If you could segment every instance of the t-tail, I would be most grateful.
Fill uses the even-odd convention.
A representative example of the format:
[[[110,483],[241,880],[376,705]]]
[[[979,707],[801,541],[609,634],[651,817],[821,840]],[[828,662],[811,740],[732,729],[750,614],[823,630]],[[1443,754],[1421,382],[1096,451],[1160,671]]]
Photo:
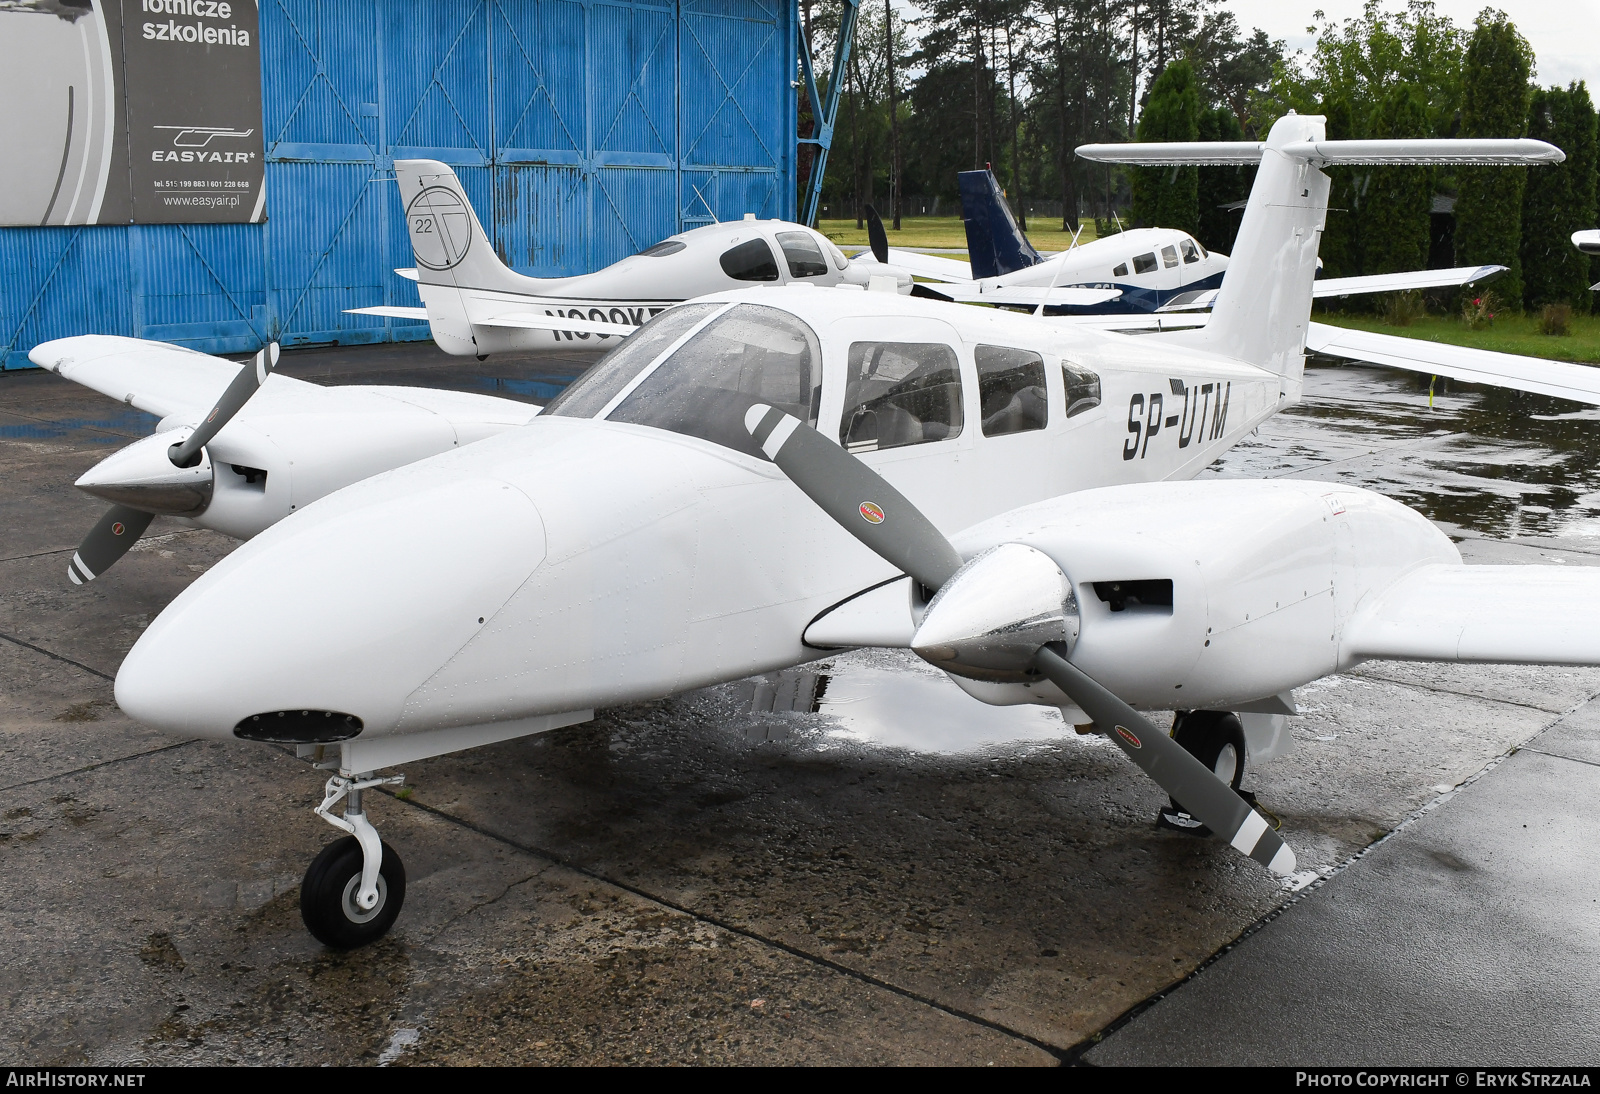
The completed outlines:
[[[1086,145],[1076,151],[1085,159],[1145,166],[1260,165],[1209,321],[1204,328],[1154,336],[1255,364],[1282,377],[1281,394],[1287,400],[1299,399],[1319,242],[1327,211],[1330,178],[1320,169],[1330,165],[1525,165],[1563,162],[1565,155],[1551,144],[1529,139],[1435,139],[1326,141],[1324,117],[1290,114],[1276,121],[1265,142]]]
[[[992,172],[986,169],[958,173],[958,180],[971,267],[972,277],[978,280],[1006,275],[1040,263],[1042,258],[1023,234]]]
[[[454,171],[444,163],[430,160],[395,160],[394,168],[406,217],[408,233],[417,265],[418,285],[435,341],[446,351],[455,354],[481,354],[460,290],[469,289],[536,295],[547,290],[547,281],[522,275],[509,268],[496,255]]]

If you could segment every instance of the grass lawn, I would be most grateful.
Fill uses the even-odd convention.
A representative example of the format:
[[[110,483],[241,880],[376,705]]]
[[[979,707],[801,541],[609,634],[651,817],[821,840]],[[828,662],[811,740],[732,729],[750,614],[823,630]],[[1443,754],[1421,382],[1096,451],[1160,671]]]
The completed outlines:
[[[1479,349],[1551,359],[1600,364],[1600,316],[1574,316],[1568,336],[1550,336],[1539,333],[1537,316],[1506,315],[1496,319],[1492,327],[1477,331],[1470,330],[1455,316],[1428,316],[1417,320],[1407,327],[1390,326],[1377,317],[1321,313],[1312,315],[1316,321],[1338,326],[1398,336],[1418,338]]]
[[[961,217],[903,217],[902,230],[897,232],[890,227],[892,220],[884,219],[890,246],[905,248],[960,248],[964,253],[967,241]],[[1037,218],[1030,223],[1026,234],[1037,249],[1043,252],[1064,250],[1071,241],[1071,234],[1062,231],[1060,218]],[[854,220],[836,220],[820,219],[817,229],[847,251],[869,245],[865,224],[858,230]],[[1082,244],[1095,238],[1094,221],[1086,220],[1078,242]]]

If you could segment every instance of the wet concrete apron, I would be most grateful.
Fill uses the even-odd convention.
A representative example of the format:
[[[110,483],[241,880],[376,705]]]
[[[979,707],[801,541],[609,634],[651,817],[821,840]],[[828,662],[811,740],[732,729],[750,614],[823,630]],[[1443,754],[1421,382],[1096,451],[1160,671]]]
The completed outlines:
[[[298,882],[307,862],[335,833],[311,814],[322,780],[278,748],[179,742],[133,725],[111,702],[110,677],[142,627],[233,542],[163,521],[108,576],[80,590],[64,578],[71,549],[101,510],[70,481],[154,422],[44,373],[0,375],[0,864],[6,879],[0,1042],[15,1061],[1049,1063],[1078,1056],[1116,1018],[1177,982],[1292,895],[1227,848],[1153,829],[1161,795],[1104,741],[1075,734],[1051,711],[982,708],[913,658],[880,652],[843,655],[798,671],[603,713],[588,725],[408,766],[408,799],[376,798],[371,815],[408,868],[407,905],[388,939],[351,955],[322,951],[298,922]],[[1269,423],[1214,473],[1308,475],[1374,486],[1416,505],[1457,536],[1470,560],[1600,562],[1595,423],[1569,406],[1493,393],[1436,396],[1389,372],[1325,368],[1311,371],[1306,405]],[[1330,870],[1600,691],[1600,671],[1379,665],[1301,689],[1295,752],[1247,775],[1308,870]],[[318,381],[434,384],[541,399],[587,361],[448,361],[426,346],[290,354],[289,372]],[[195,672],[227,672],[197,649]]]

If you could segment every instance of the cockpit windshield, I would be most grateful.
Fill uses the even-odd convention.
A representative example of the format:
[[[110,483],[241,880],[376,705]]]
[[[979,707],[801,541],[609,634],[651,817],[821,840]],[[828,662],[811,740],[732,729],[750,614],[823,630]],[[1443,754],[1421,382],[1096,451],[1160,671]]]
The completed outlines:
[[[646,323],[570,385],[545,408],[544,416],[594,417],[635,377],[695,325],[722,305],[714,304],[686,304],[670,308]]]
[[[765,458],[744,425],[745,412],[756,402],[772,405],[814,426],[817,418],[821,381],[820,352],[815,334],[788,312],[760,305],[740,304],[711,322],[661,364],[608,416],[608,420],[651,426],[705,439],[754,456]]]

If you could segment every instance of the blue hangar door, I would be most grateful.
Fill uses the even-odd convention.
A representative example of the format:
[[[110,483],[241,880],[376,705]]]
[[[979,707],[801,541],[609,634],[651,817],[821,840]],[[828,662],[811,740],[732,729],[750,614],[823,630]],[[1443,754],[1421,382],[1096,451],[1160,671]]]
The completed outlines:
[[[417,303],[414,288],[391,270],[413,264],[392,170],[394,158],[433,158],[453,165],[507,263],[533,275],[564,275],[596,269],[690,226],[743,216],[794,218],[796,15],[792,0],[680,0],[664,3],[599,0],[260,0],[267,223],[0,228],[0,353],[7,368],[25,367],[27,349],[52,337],[109,332],[170,341],[212,352],[247,350],[275,337],[287,345],[427,338],[426,324],[343,314],[347,307]]]

